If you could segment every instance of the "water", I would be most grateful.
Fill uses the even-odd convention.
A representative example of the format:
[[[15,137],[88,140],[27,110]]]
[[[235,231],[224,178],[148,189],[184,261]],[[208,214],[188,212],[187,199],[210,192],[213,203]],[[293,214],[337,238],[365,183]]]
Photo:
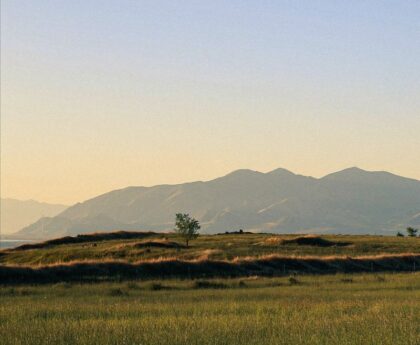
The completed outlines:
[[[30,240],[26,240],[8,239],[1,239],[0,242],[0,248],[12,248],[23,244],[33,242]]]

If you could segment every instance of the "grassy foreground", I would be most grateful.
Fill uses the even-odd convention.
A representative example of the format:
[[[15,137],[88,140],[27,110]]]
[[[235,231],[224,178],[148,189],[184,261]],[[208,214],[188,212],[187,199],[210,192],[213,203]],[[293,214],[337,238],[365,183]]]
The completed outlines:
[[[239,279],[196,281],[186,280],[170,280],[146,282],[107,283],[75,285],[64,283],[53,285],[34,286],[0,287],[0,343],[4,345],[35,344],[198,344],[349,344],[414,345],[418,344],[420,333],[420,273],[399,274],[371,274],[266,278],[254,277]]]

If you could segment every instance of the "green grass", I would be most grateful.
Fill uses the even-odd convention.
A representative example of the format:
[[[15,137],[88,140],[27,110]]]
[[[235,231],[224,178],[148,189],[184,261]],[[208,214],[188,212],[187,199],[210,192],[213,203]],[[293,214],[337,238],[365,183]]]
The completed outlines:
[[[376,275],[372,274],[286,277],[280,278],[256,278],[198,281],[183,280],[141,281],[76,285],[64,283],[54,285],[32,286],[0,287],[0,341],[1,345],[36,344],[148,344],[152,345],[179,344],[312,344],[350,344],[413,345],[418,344],[420,332],[420,273]]]
[[[17,264],[36,265],[85,260],[112,260],[119,259],[130,262],[145,260],[165,258],[194,259],[201,258],[230,260],[236,257],[257,256],[272,254],[277,254],[290,256],[295,255],[314,255],[318,256],[339,255],[345,255],[349,256],[402,253],[420,253],[420,238],[409,238],[374,236],[350,236],[330,235],[321,238],[336,242],[350,242],[349,246],[335,246],[329,247],[305,246],[294,244],[281,245],[275,240],[292,239],[297,235],[248,234],[240,235],[224,235],[202,236],[191,242],[191,248],[136,248],[134,244],[142,241],[159,240],[166,238],[171,241],[180,241],[172,234],[158,234],[144,240],[133,239],[115,240],[74,244],[57,245],[46,248],[21,251],[4,251],[0,257],[0,264]]]

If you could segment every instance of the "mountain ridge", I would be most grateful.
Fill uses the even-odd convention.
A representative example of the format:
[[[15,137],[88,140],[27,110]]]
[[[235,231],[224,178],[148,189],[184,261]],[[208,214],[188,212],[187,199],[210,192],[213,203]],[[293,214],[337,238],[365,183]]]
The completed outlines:
[[[174,213],[187,212],[199,220],[205,233],[223,232],[242,228],[249,231],[282,233],[291,232],[374,233],[389,234],[401,229],[405,224],[410,225],[411,219],[417,224],[417,215],[420,211],[420,181],[384,172],[372,172],[353,167],[317,178],[295,174],[285,169],[280,168],[264,173],[248,169],[236,170],[224,176],[208,181],[200,181],[171,185],[158,185],[150,187],[141,187],[131,186],[106,193],[74,205],[52,218],[45,218],[21,230],[17,234],[22,237],[27,236],[45,238],[88,232],[118,230],[140,230],[167,231],[172,229]]]
[[[0,202],[1,204],[1,232],[4,234],[9,234],[18,231],[23,227],[31,224],[43,216],[54,216],[62,212],[65,208],[69,207],[67,205],[47,203],[31,199],[26,200],[22,200],[11,198],[1,198]]]

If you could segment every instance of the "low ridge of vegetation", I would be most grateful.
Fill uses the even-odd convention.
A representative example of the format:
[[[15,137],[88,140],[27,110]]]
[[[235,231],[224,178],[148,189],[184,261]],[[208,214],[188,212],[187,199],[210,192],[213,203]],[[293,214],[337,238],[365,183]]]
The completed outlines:
[[[90,281],[124,279],[189,278],[214,277],[235,277],[255,275],[264,276],[278,276],[296,273],[303,274],[321,274],[343,272],[379,272],[416,271],[420,266],[420,239],[412,237],[352,236],[327,235],[323,236],[308,236],[236,233],[223,235],[194,236],[194,241],[187,247],[184,238],[172,233],[131,232],[98,233],[62,238],[0,251],[0,281],[4,284],[42,283],[66,281]]]
[[[352,244],[349,242],[345,242],[341,241],[338,242],[325,239],[317,236],[310,235],[308,236],[301,236],[296,238],[290,239],[285,239],[281,240],[280,244],[284,245],[291,244],[303,245],[312,246],[326,247],[337,246],[347,246]]]
[[[46,248],[57,245],[76,244],[92,242],[97,242],[113,240],[124,239],[124,240],[131,239],[139,239],[155,235],[157,234],[153,232],[141,232],[119,231],[114,232],[95,233],[89,234],[80,234],[76,236],[67,236],[38,243],[32,244],[24,244],[13,249],[16,250],[25,250]]]
[[[201,235],[192,242],[187,249],[184,241],[173,233],[131,232],[113,232],[82,235],[75,237],[66,237],[39,243],[30,244],[11,249],[0,250],[0,265],[17,265],[34,266],[81,261],[103,261],[122,260],[129,263],[151,260],[174,259],[187,261],[200,259],[230,261],[236,258],[253,257],[259,257],[271,255],[289,256],[348,256],[352,257],[370,255],[413,253],[420,253],[420,237],[323,235],[319,236],[304,236],[245,233],[225,234],[221,236],[215,235]]]
[[[355,257],[285,257],[274,255],[258,258],[246,258],[229,261],[201,260],[186,261],[175,259],[169,259],[146,261],[135,263],[130,263],[122,261],[96,262],[75,262],[34,267],[24,266],[0,266],[0,280],[1,284],[43,283],[70,281],[96,281],[122,279],[184,278],[188,279],[204,277],[236,277],[257,275],[262,276],[278,276],[290,274],[312,274],[374,272],[402,272],[415,271],[420,265],[420,254],[400,254],[398,255],[390,255]]]
[[[170,241],[161,241],[155,240],[153,241],[147,241],[135,243],[134,242],[133,247],[138,248],[185,248],[185,246],[176,242]]]

